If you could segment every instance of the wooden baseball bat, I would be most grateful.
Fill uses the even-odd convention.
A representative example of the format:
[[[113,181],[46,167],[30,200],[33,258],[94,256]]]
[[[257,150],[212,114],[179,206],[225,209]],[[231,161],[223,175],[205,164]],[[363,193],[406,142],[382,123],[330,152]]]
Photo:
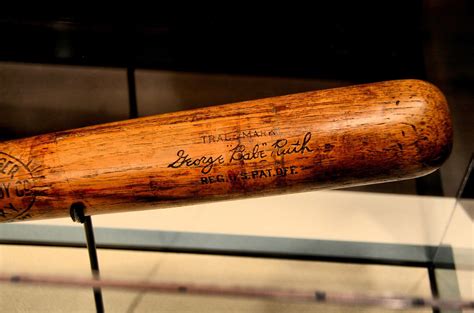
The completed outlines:
[[[182,205],[197,202],[328,188],[334,188],[407,179],[427,174],[438,168],[449,155],[452,144],[452,129],[446,100],[440,91],[431,84],[416,80],[399,80],[303,93],[140,118],[48,134],[0,143],[0,222],[69,216],[72,204],[84,205],[86,215]]]

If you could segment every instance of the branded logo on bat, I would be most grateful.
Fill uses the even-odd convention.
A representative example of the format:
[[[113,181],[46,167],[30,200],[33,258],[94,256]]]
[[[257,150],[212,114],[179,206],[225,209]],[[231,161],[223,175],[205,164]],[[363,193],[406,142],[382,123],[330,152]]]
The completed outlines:
[[[22,219],[35,202],[35,196],[32,190],[33,182],[33,177],[30,170],[27,165],[26,165],[18,159],[6,153],[0,152],[0,220]]]

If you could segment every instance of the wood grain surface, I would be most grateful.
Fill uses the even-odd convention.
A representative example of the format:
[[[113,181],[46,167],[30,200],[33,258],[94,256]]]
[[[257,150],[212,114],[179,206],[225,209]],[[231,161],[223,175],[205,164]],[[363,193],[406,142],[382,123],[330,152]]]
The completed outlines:
[[[43,135],[0,143],[0,222],[68,216],[73,203],[84,204],[86,215],[182,205],[202,201],[208,201],[328,188],[335,188],[413,178],[430,173],[438,168],[449,155],[452,144],[452,128],[446,100],[440,91],[431,84],[416,80],[399,80],[303,93],[147,117]]]

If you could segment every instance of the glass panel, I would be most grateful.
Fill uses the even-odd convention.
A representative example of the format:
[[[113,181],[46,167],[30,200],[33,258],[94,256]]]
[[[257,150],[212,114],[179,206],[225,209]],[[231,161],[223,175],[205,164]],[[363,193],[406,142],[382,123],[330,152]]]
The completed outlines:
[[[459,192],[455,208],[442,240],[442,242],[435,258],[435,264],[446,269],[438,269],[436,273],[437,275],[439,291],[441,297],[451,298],[474,299],[474,229],[473,225],[474,213],[474,159],[472,159],[467,170]]]
[[[99,249],[99,256],[101,263],[101,276],[104,281],[139,283],[160,283],[171,282],[185,286],[212,286],[220,288],[233,288],[261,290],[278,290],[303,291],[324,290],[329,294],[392,295],[402,295],[414,297],[430,297],[429,279],[426,270],[421,268],[374,265],[364,265],[235,257]],[[382,308],[373,308],[331,304],[327,305],[312,302],[306,303],[296,301],[228,296],[210,296],[162,293],[162,292],[128,290],[104,288],[104,300],[106,311],[113,312],[144,312],[156,310],[188,312],[302,312],[318,312],[322,310],[330,312],[385,312],[390,310]],[[87,252],[83,249],[70,248],[0,245],[2,274],[7,273],[59,279],[89,279]],[[0,302],[5,311],[12,312],[20,310],[58,312],[93,311],[93,302],[92,291],[87,287],[62,286],[58,287],[43,283],[34,285],[5,283],[0,283]]]

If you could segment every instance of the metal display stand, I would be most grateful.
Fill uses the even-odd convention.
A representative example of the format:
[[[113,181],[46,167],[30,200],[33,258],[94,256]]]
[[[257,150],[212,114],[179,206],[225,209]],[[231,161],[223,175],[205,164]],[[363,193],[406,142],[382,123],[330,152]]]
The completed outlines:
[[[100,279],[99,263],[98,259],[93,227],[92,220],[90,216],[85,216],[84,212],[85,206],[80,202],[73,204],[70,209],[70,214],[73,221],[83,224],[86,241],[87,248],[89,256],[91,271],[94,279]],[[104,307],[102,293],[101,288],[95,286],[93,289],[96,311],[101,313],[104,312]]]

